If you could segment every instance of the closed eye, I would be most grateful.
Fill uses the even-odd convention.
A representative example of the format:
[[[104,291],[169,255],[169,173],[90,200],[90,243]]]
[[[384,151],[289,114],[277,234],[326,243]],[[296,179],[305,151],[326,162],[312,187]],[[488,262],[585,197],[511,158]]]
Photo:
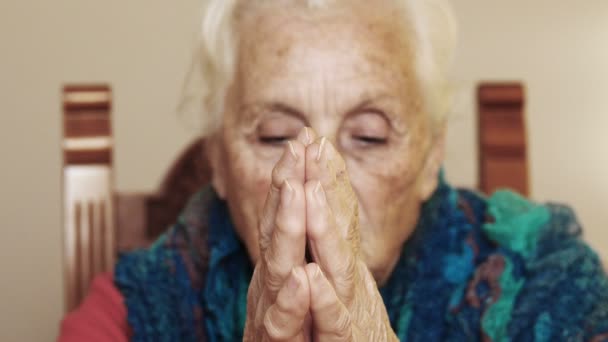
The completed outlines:
[[[365,145],[384,145],[386,144],[388,140],[387,138],[371,136],[353,136],[354,139],[359,143]]]
[[[288,136],[260,136],[258,139],[260,143],[267,145],[273,145],[278,146],[282,145],[293,138],[294,137]]]

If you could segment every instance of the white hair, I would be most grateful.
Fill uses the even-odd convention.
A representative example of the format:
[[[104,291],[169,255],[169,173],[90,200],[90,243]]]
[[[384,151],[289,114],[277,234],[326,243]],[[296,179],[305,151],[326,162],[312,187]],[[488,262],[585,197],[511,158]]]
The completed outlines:
[[[228,91],[234,79],[238,53],[238,45],[237,12],[239,7],[245,3],[249,6],[289,0],[203,0],[203,12],[200,35],[191,67],[185,82],[179,111],[180,115],[195,116],[204,136],[212,134],[220,126]],[[414,54],[414,65],[424,111],[435,125],[443,123],[450,109],[452,100],[452,92],[448,78],[457,39],[457,25],[448,0],[388,0],[393,2],[404,11],[403,16],[408,32],[402,33],[411,35],[407,38]],[[334,0],[299,0],[308,6],[321,8]]]

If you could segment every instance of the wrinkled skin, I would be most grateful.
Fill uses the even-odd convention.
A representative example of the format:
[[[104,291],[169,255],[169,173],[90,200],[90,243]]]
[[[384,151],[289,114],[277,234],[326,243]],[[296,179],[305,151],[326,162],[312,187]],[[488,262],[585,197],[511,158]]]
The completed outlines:
[[[248,295],[248,313],[245,334],[245,340],[387,341],[395,339],[376,285],[386,281],[398,259],[402,247],[414,228],[421,205],[434,191],[442,155],[442,140],[421,110],[407,38],[402,36],[401,20],[387,2],[380,1],[372,7],[354,2],[347,8],[309,9],[287,4],[271,6],[249,11],[239,21],[242,34],[236,79],[230,90],[222,127],[210,140],[209,153],[214,171],[213,184],[219,195],[227,200],[236,229],[256,266]],[[312,255],[312,262],[307,264],[304,256],[307,243]]]

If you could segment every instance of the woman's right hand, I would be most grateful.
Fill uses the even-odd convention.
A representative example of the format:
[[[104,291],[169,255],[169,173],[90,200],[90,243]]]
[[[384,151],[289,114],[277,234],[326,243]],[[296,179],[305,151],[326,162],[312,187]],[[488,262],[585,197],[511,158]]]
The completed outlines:
[[[247,319],[244,334],[244,341],[310,341],[309,284],[304,270],[306,242],[306,209],[304,188],[305,170],[305,148],[314,140],[309,129],[304,129],[295,141],[287,143],[282,157],[273,170],[271,184],[259,225],[260,256],[257,262],[249,289],[247,303]]]

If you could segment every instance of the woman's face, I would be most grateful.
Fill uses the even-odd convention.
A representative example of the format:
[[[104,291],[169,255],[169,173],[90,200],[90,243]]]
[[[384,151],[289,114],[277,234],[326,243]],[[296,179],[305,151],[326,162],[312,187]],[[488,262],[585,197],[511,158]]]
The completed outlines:
[[[353,188],[358,197],[361,244],[361,250],[368,266],[377,279],[383,278],[393,267],[402,245],[411,233],[416,223],[421,204],[434,190],[441,157],[441,146],[432,142],[430,122],[421,111],[421,97],[417,89],[410,48],[401,17],[395,9],[379,5],[317,10],[296,6],[270,7],[253,11],[240,20],[241,38],[236,80],[229,92],[223,125],[212,140],[211,152],[214,169],[214,185],[219,194],[227,200],[237,230],[254,262],[258,259],[257,223],[270,185],[272,169],[282,154],[285,141],[295,138],[302,128],[307,126],[333,143],[345,161]]]

